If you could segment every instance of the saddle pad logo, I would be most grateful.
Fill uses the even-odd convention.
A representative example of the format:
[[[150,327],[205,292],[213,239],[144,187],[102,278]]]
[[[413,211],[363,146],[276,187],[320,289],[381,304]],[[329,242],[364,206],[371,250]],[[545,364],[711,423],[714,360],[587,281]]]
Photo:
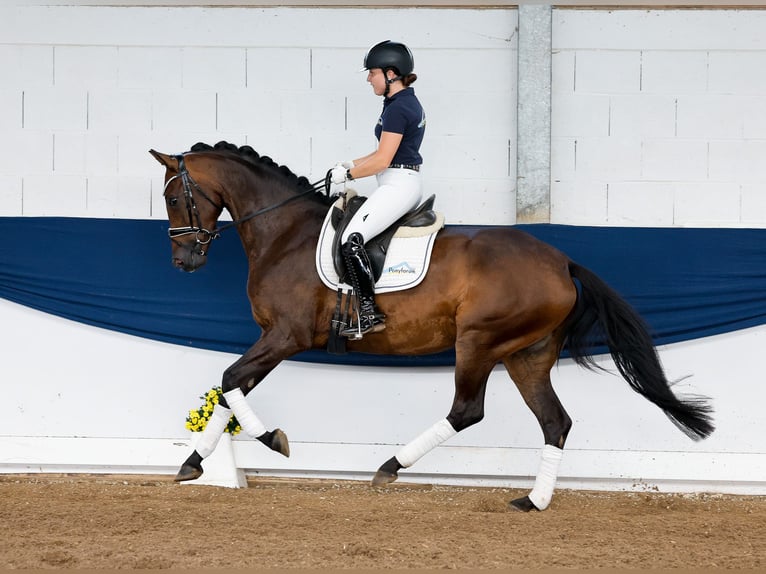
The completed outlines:
[[[385,267],[382,275],[389,274],[401,274],[399,275],[415,274],[417,273],[416,269],[406,261],[404,261],[392,266]]]

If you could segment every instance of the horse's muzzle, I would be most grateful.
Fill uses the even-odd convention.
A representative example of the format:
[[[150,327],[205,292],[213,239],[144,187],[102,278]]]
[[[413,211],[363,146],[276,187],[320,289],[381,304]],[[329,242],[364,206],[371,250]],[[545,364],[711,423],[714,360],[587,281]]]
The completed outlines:
[[[174,249],[171,261],[173,266],[185,272],[193,272],[205,265],[207,261],[206,252],[200,249],[198,245],[190,249],[189,248],[177,247]]]

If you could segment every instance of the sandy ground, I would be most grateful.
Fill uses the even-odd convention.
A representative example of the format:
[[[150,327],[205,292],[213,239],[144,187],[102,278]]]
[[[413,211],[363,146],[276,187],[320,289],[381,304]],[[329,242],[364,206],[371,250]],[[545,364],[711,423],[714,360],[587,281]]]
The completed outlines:
[[[169,476],[4,475],[0,477],[0,568],[100,569],[113,568],[181,569],[194,568],[309,568],[354,569],[519,568],[766,569],[766,497],[705,494],[672,495],[653,492],[617,493],[557,491],[549,510],[527,514],[508,510],[506,502],[527,492],[496,488],[470,488],[396,484],[380,490],[360,482],[251,479],[246,489],[174,484]]]

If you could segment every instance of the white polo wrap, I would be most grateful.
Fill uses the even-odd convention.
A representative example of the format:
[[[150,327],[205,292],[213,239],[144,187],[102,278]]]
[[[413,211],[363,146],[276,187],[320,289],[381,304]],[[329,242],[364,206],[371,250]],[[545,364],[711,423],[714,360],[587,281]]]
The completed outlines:
[[[533,489],[528,496],[530,500],[538,510],[544,510],[550,503],[557,478],[559,465],[563,455],[563,450],[555,446],[546,444],[542,450],[540,466],[538,472]]]
[[[396,458],[401,465],[406,468],[409,467],[424,455],[457,433],[446,418],[436,423],[431,427],[405,446],[396,454]]]
[[[220,404],[216,404],[209,420],[207,424],[202,432],[196,445],[196,452],[203,458],[209,456],[214,450],[231,417],[231,409],[224,407]]]
[[[267,430],[246,401],[245,397],[239,387],[223,393],[223,395],[244,431],[251,437],[256,438],[264,434]]]

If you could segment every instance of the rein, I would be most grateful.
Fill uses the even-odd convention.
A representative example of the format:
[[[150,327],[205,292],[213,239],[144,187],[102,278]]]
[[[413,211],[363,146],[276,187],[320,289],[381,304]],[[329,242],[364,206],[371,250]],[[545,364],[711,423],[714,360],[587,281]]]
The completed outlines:
[[[194,198],[192,187],[196,189],[205,199],[219,210],[223,210],[223,206],[220,206],[211,199],[194,180],[186,167],[183,155],[177,155],[179,173],[171,178],[165,183],[163,195],[169,185],[175,178],[181,178],[189,221],[189,225],[185,227],[168,228],[168,235],[171,239],[185,235],[194,234],[197,245],[205,245],[218,238],[224,230],[235,227],[256,217],[281,207],[291,202],[322,190],[329,196],[330,182],[330,170],[323,179],[310,184],[310,188],[296,195],[291,196],[278,203],[261,209],[211,231],[202,227],[201,220]],[[204,255],[204,250],[199,250],[200,255]],[[197,226],[194,225],[196,219]]]

